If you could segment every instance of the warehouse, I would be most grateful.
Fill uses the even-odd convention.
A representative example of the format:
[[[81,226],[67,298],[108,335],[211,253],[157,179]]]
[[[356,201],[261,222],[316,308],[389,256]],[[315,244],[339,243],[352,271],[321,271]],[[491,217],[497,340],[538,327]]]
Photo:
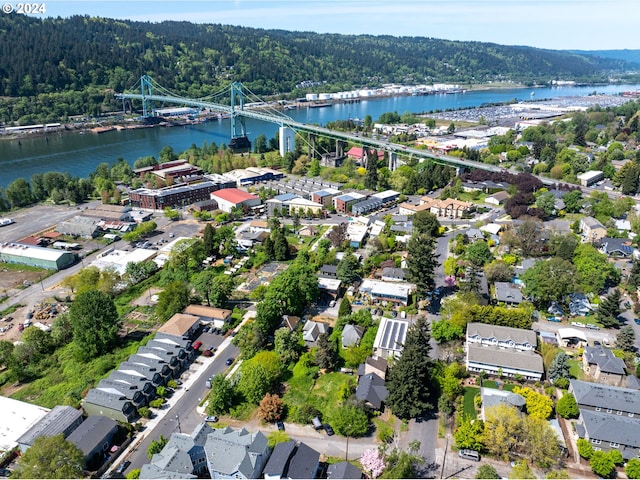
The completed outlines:
[[[70,266],[76,261],[77,255],[71,252],[15,243],[6,243],[0,243],[0,262],[28,265],[53,270],[61,270]]]

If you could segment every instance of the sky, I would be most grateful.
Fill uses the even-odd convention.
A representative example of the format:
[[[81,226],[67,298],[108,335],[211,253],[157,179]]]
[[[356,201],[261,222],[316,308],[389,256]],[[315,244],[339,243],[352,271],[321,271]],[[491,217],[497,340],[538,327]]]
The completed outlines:
[[[327,33],[433,37],[440,39],[491,42],[506,45],[520,45],[561,50],[640,49],[640,36],[637,32],[637,24],[640,17],[640,1],[635,0],[353,0],[120,0],[42,0],[46,8],[46,16],[67,17],[76,14],[155,22],[167,20],[179,20],[260,28]]]

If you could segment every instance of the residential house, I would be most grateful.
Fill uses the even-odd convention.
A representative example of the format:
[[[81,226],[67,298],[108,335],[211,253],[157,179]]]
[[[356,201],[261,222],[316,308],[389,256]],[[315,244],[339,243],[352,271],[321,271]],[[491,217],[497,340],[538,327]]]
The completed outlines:
[[[131,384],[107,378],[108,379],[101,379],[96,388],[103,391],[117,394],[125,397],[137,408],[147,405],[149,400],[148,397],[141,392],[136,384]]]
[[[583,371],[595,380],[608,385],[621,386],[624,380],[626,374],[624,361],[620,358],[616,357],[611,350],[600,345],[592,347],[586,346],[583,353]]]
[[[373,303],[385,301],[398,305],[407,306],[411,298],[411,294],[415,291],[415,285],[404,282],[386,282],[367,278],[363,280],[359,288],[359,292],[364,296],[368,297]]]
[[[406,278],[406,273],[404,269],[398,268],[388,267],[384,267],[381,272],[381,280],[387,282],[404,282]]]
[[[375,374],[384,380],[386,379],[386,375],[388,367],[388,363],[386,359],[381,357],[374,357],[370,356],[366,358],[365,362],[359,365],[357,373],[361,376],[371,373]]]
[[[326,209],[331,207],[333,198],[341,193],[340,190],[332,188],[324,188],[324,189],[311,193],[311,201],[322,205]]]
[[[214,326],[217,328],[222,328],[225,324],[231,320],[232,310],[199,305],[188,305],[182,313],[199,317],[201,323]]]
[[[369,373],[359,377],[355,395],[358,400],[364,401],[367,405],[376,410],[380,410],[389,393],[385,385],[385,380],[374,373]]]
[[[34,442],[38,438],[42,436],[46,437],[50,437],[62,434],[67,437],[81,424],[83,420],[81,411],[69,406],[56,406],[43,417],[34,424],[22,435],[16,440],[23,454]]]
[[[316,216],[321,215],[325,207],[322,203],[318,203],[304,198],[296,197],[291,199],[284,202],[288,210],[290,216],[296,214],[301,217],[307,217],[311,215]]]
[[[200,326],[200,319],[198,316],[180,313],[175,314],[157,330],[160,333],[164,333],[179,337],[185,337],[190,338],[194,337]]]
[[[398,319],[391,319],[383,317],[380,322],[374,342],[373,348],[374,356],[381,358],[400,357],[403,348],[409,326],[409,321]]]
[[[84,453],[84,467],[90,469],[96,469],[104,463],[105,456],[113,444],[113,440],[118,431],[118,425],[116,421],[105,416],[97,415],[89,415],[87,419],[68,436],[67,440],[75,445]]]
[[[261,432],[250,433],[244,428],[237,430],[227,427],[215,430],[208,434],[204,447],[207,459],[208,468],[211,479],[253,479],[260,478],[264,467],[271,453],[267,437]]]
[[[360,342],[364,333],[364,328],[358,325],[346,324],[343,329],[341,337],[342,343],[342,348],[344,349],[355,345],[356,347]]]
[[[337,266],[335,265],[330,265],[326,264],[321,266],[320,272],[320,276],[326,278],[337,278]]]
[[[472,322],[467,325],[466,352],[466,366],[468,371],[473,372],[483,371],[490,374],[511,377],[520,376],[529,380],[540,380],[544,372],[542,357],[535,352],[537,341],[535,332],[527,330]]]
[[[569,295],[569,311],[571,316],[586,316],[592,313],[593,309],[589,300],[584,294],[580,293],[573,293]]]
[[[297,445],[295,441],[289,441],[276,445],[263,471],[264,479],[278,480],[283,479],[313,479],[318,478],[320,462],[320,453],[305,444],[301,442]]]
[[[606,237],[602,237],[598,242],[600,251],[611,257],[622,257],[627,258],[631,257],[636,249],[633,247],[631,241],[627,239]]]
[[[508,282],[494,282],[495,290],[495,297],[497,301],[505,304],[509,306],[516,306],[523,302],[523,297],[522,293],[520,289],[514,285]]]
[[[504,204],[510,197],[510,195],[505,191],[499,191],[485,198],[485,202],[496,206]]]
[[[514,407],[521,411],[522,411],[526,403],[525,398],[518,394],[516,394],[507,390],[501,390],[493,388],[489,388],[481,387],[480,392],[482,403],[480,418],[485,419],[485,413],[487,408],[497,406],[502,404]]]
[[[580,416],[576,425],[576,431],[580,437],[589,441],[595,450],[607,451],[613,449],[618,449],[626,460],[640,456],[640,400],[640,391],[636,390],[576,380],[571,379],[570,383],[569,392],[573,394],[579,407]]]
[[[289,212],[287,202],[298,197],[295,193],[284,193],[266,201],[267,215],[268,217],[279,216],[288,216]]]
[[[349,246],[353,248],[357,249],[363,246],[364,240],[368,233],[369,228],[368,224],[353,221],[348,224],[346,233],[349,240]],[[365,218],[364,216],[359,218]]]
[[[131,402],[123,395],[111,392],[107,392],[97,389],[90,389],[82,402],[82,407],[87,415],[104,415],[117,421],[121,421],[126,423],[130,423],[137,419],[138,415],[137,411]]]
[[[596,242],[606,236],[607,230],[599,221],[592,217],[586,216],[581,219],[579,223],[579,227],[585,241],[588,242]]]
[[[398,213],[401,215],[411,216],[420,211],[426,210],[430,211],[431,207],[431,203],[427,203],[416,205],[406,202],[402,202],[398,207]]]
[[[332,480],[360,479],[363,477],[363,472],[351,463],[346,461],[330,464],[327,470],[327,479]]]
[[[583,331],[579,329],[568,327],[570,328],[558,328],[557,334],[558,342],[561,346],[566,347],[578,347],[582,345],[587,345],[587,339]]]
[[[303,329],[303,339],[308,346],[314,346],[318,339],[321,334],[329,334],[329,324],[322,322],[318,322],[310,320],[305,323]]]
[[[135,391],[141,392],[145,398],[145,403],[147,403],[155,398],[156,390],[155,386],[151,382],[147,380],[143,374],[133,371],[126,372],[119,370],[113,370],[109,375],[108,380],[122,384],[122,388],[129,389],[135,388]]]
[[[282,317],[282,321],[281,326],[284,327],[288,328],[289,330],[294,331],[297,327],[300,321],[300,317],[291,315],[283,315]]]
[[[470,212],[473,207],[473,204],[455,199],[449,198],[451,199],[438,200],[433,203],[430,209],[431,213],[439,217],[452,218],[461,218],[466,213]]]
[[[341,280],[334,278],[327,278],[322,276],[318,278],[318,284],[321,295],[321,297],[328,298],[336,301],[339,296],[340,292],[340,288],[342,284]]]
[[[476,228],[469,228],[465,233],[465,235],[468,239],[469,241],[474,242],[480,240],[485,240],[485,238],[484,234],[480,229]]]

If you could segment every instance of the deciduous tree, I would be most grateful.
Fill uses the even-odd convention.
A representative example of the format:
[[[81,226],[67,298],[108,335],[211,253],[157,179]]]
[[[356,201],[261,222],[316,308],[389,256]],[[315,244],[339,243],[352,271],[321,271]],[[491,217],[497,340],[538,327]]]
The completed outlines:
[[[562,417],[567,419],[572,418],[578,418],[579,414],[579,409],[577,403],[573,394],[569,393],[565,393],[560,399],[557,403],[556,410],[558,414]]]
[[[284,403],[277,394],[270,394],[268,392],[260,402],[258,410],[258,415],[265,421],[273,423],[281,419],[284,409]]]
[[[79,346],[77,352],[84,359],[91,359],[111,351],[117,342],[120,325],[116,306],[109,296],[97,290],[89,290],[78,295],[69,310],[69,315],[73,329],[74,342]]]
[[[11,474],[11,478],[40,479],[51,479],[82,478],[84,454],[76,445],[68,441],[61,434],[53,436],[39,436],[29,448],[19,458],[16,469]]]

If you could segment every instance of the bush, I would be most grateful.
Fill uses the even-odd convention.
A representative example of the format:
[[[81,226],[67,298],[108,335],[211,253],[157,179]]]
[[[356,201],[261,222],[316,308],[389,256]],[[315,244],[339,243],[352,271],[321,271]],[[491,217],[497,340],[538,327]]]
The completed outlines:
[[[161,408],[164,402],[164,399],[160,398],[158,398],[149,402],[149,406],[153,408]]]
[[[559,378],[555,380],[554,385],[558,388],[565,390],[568,389],[570,383],[568,378]]]
[[[582,458],[584,458],[588,460],[591,459],[594,453],[593,447],[588,440],[582,439],[578,439],[577,444],[578,452]]]
[[[308,404],[304,404],[303,406],[291,408],[290,419],[294,422],[300,424],[307,424],[311,423],[312,419],[317,416],[319,417],[322,415],[320,411],[312,405]]]
[[[138,408],[138,414],[143,418],[147,418],[147,419],[151,418],[152,414],[151,410],[147,407],[142,407]]]

